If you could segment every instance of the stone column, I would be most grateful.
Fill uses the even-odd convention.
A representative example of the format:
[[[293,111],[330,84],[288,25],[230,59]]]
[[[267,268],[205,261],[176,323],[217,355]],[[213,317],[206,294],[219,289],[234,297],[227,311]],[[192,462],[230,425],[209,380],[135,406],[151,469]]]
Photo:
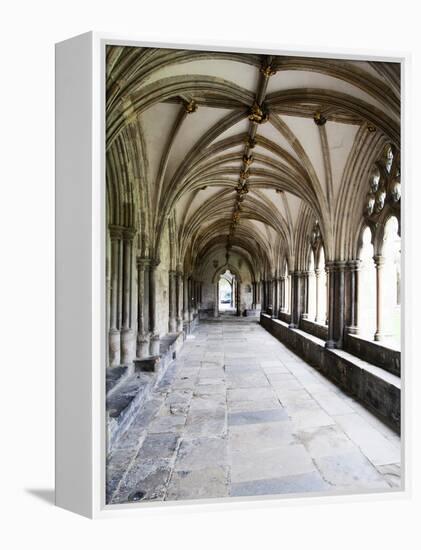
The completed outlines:
[[[170,270],[168,274],[169,280],[169,312],[168,329],[169,333],[174,333],[176,330],[176,288],[175,279],[176,275],[175,271]]]
[[[113,227],[114,228],[110,228],[111,252],[111,256],[110,307],[109,309],[110,325],[108,341],[109,347],[109,366],[116,366],[120,365],[121,352],[120,341],[120,332],[118,322],[118,298],[119,282],[118,278],[119,274],[119,265],[120,247],[122,235],[121,230]]]
[[[123,267],[122,306],[122,318],[121,341],[121,364],[126,365],[130,364],[133,361],[135,353],[134,345],[134,333],[131,326],[131,296],[132,280],[131,280],[133,271],[132,266],[132,248],[134,233],[134,231],[126,229],[123,234]]]
[[[137,277],[138,287],[138,319],[136,349],[136,356],[139,358],[147,357],[149,354],[149,342],[148,335],[145,329],[145,271],[148,267],[149,261],[148,259],[139,257],[137,260],[137,265],[138,273]]]
[[[291,273],[291,288],[290,317],[291,315],[290,321],[289,328],[298,328],[299,320],[301,312],[299,309],[300,282],[300,271],[295,271]]]
[[[329,291],[330,287],[330,276],[328,267],[325,265],[326,285],[326,294],[325,299],[326,297],[325,310],[326,314],[325,320],[325,324],[328,325],[329,321],[329,311],[330,295]]]
[[[348,262],[349,276],[349,283],[350,287],[349,292],[349,321],[348,332],[351,334],[359,334],[358,321],[358,296],[359,274],[361,262],[360,260],[353,260]]]
[[[285,286],[286,276],[281,276],[280,279],[280,309],[281,313],[285,313],[286,311],[286,302],[285,297],[286,299]]]
[[[237,316],[241,316],[242,311],[241,310],[241,285],[240,281],[237,281],[237,289],[236,287],[237,295],[237,299],[236,297],[237,305]]]
[[[194,307],[193,300],[193,291],[192,293],[193,287],[193,281],[192,277],[189,277],[188,282],[188,318],[190,322],[193,320],[193,305]]]
[[[328,335],[328,339],[325,344],[325,347],[330,348],[334,348],[333,322],[334,298],[335,294],[334,289],[334,284],[335,280],[333,274],[333,262],[325,263],[325,267],[327,278],[328,283],[327,292],[327,305],[326,309],[327,315]]]
[[[329,275],[329,312],[328,335],[328,339],[325,345],[328,348],[343,348],[343,337],[345,322],[345,281],[344,277],[345,273],[346,262],[342,261],[330,262],[328,267]]]
[[[320,302],[321,298],[321,269],[316,267],[315,272],[315,303],[316,307],[315,316],[315,322],[318,323],[323,324],[326,320],[321,318],[321,306]]]
[[[183,318],[186,323],[189,319],[189,315],[188,314],[189,308],[188,303],[189,305],[188,290],[188,278],[187,274],[184,274],[183,281]]]
[[[219,294],[219,286],[218,279],[215,283],[214,288],[214,316],[215,318],[218,317],[218,312]]]
[[[310,275],[310,271],[303,271],[302,273],[301,296],[302,294],[302,311],[301,318],[305,320],[309,319],[309,293]]]
[[[374,337],[374,341],[381,341],[385,338],[383,313],[384,305],[384,298],[383,281],[384,273],[383,269],[385,261],[384,257],[380,255],[376,255],[374,259],[376,270],[376,331]]]
[[[183,316],[182,312],[183,296],[182,274],[181,271],[177,271],[176,274],[176,328],[177,332],[181,332],[183,329]]]
[[[278,316],[278,283],[276,277],[272,279],[272,318],[277,318]]]
[[[190,290],[190,299],[191,305],[192,319],[193,319],[197,310],[196,305],[196,281],[193,279],[191,279]]]
[[[157,271],[157,267],[160,263],[155,260],[151,260],[149,268],[149,320],[150,342],[150,355],[155,356],[159,355],[160,349],[160,339],[157,327],[157,298],[156,293]]]

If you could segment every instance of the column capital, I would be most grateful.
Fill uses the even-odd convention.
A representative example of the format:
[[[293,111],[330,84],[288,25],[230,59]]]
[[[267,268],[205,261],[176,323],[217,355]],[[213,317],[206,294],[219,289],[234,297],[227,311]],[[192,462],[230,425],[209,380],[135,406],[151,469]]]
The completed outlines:
[[[384,256],[380,255],[375,255],[373,258],[376,268],[378,268],[382,267],[385,263],[386,259]]]
[[[136,258],[137,266],[144,269],[145,269],[149,266],[150,260],[150,258],[142,257],[138,257]]]
[[[160,260],[153,258],[152,257],[149,261],[149,269],[150,271],[154,271],[158,266],[160,264]]]
[[[123,227],[115,225],[109,225],[108,229],[111,240],[117,240],[122,239],[123,233]]]
[[[353,260],[349,260],[347,263],[347,267],[349,270],[350,271],[358,271],[361,267],[362,261],[359,259],[355,259]]]
[[[134,228],[124,227],[122,233],[123,239],[127,241],[132,241],[135,236],[137,231]]]
[[[339,272],[344,271],[347,266],[347,262],[343,260],[332,260],[334,261],[329,261],[325,263],[325,267],[326,271],[333,272]]]

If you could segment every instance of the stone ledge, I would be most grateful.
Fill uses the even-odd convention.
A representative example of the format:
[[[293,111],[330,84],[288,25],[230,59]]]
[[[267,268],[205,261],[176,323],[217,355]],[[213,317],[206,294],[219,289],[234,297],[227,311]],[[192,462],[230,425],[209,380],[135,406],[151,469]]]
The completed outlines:
[[[344,341],[344,346],[345,350],[358,357],[368,362],[373,363],[382,368],[395,375],[400,376],[401,372],[401,354],[399,350],[388,347],[381,342],[377,342],[364,339],[360,336],[352,334],[347,334]]]
[[[159,356],[138,359],[134,361],[135,366],[134,370],[128,368],[107,394],[106,402],[108,435],[107,446],[109,452],[119,439],[127,430],[139,410],[150,397],[154,388],[160,383],[168,368],[175,358],[177,352],[181,347],[185,338],[185,333],[181,333],[167,335],[162,338]],[[152,367],[143,369],[142,366]]]
[[[400,378],[343,350],[333,350],[325,348],[324,341],[299,329],[290,329],[287,324],[280,320],[273,319],[268,315],[262,313],[260,321],[264,328],[298,355],[332,381],[347,393],[358,399],[365,406],[395,431],[400,434]]]

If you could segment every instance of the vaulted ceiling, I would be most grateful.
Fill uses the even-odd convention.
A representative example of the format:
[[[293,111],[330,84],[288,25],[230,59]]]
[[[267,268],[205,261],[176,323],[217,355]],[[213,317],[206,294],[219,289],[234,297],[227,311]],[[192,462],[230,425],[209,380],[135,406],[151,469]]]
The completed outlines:
[[[399,147],[400,113],[399,65],[388,63],[198,51],[189,51],[109,46],[107,52],[107,177],[110,183],[109,204],[113,205],[116,224],[134,223],[142,210],[140,225],[144,232],[140,245],[155,254],[167,220],[171,219],[174,227],[178,261],[194,268],[215,250],[228,249],[242,255],[251,266],[267,264],[276,270],[280,249],[290,258],[295,257],[304,219],[308,226],[318,219],[329,256],[333,256],[338,246],[336,240],[344,217],[360,212],[365,195],[359,189],[372,161],[386,142]]]

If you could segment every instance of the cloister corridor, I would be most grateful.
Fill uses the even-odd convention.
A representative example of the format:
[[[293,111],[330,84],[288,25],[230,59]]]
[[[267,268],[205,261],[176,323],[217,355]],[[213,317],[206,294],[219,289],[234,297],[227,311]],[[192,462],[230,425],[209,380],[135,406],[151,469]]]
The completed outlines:
[[[130,427],[113,448],[108,464],[107,477],[107,498],[112,504],[143,500],[165,501],[249,495],[337,493],[391,490],[400,486],[400,437],[365,408],[292,352],[263,328],[256,318],[230,316],[226,314],[219,318],[200,321],[195,331],[188,336],[181,350],[134,419]]]
[[[107,351],[105,371],[106,461],[106,504],[270,495],[319,494],[402,490],[406,473],[400,469],[402,408],[401,319],[401,202],[400,79],[400,63],[220,51],[185,50],[111,45],[107,47],[106,74],[106,325]]]

